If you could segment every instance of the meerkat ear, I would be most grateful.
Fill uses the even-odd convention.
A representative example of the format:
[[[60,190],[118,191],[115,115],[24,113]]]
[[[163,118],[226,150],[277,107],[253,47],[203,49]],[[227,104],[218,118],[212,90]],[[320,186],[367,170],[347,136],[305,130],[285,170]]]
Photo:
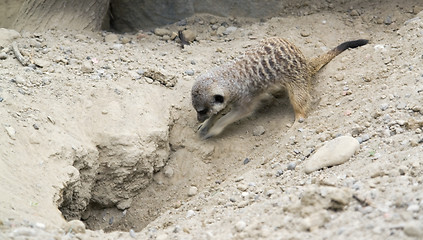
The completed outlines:
[[[214,97],[214,101],[217,103],[223,103],[224,101],[224,97],[221,95],[218,94],[213,96]]]

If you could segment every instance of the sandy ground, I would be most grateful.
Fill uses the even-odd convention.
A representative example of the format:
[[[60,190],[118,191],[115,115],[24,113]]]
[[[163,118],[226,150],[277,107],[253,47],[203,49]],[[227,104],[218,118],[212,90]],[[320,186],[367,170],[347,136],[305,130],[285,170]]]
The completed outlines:
[[[2,41],[0,60],[0,181],[0,239],[296,239],[423,239],[423,107],[423,13],[418,1],[379,3],[346,6],[344,11],[312,11],[296,16],[275,17],[270,19],[223,18],[207,15],[196,15],[183,22],[165,27],[171,33],[186,28],[195,32],[197,40],[183,49],[170,36],[148,32],[120,35],[109,33],[76,32],[52,30],[40,33],[23,33],[15,39]],[[252,116],[228,127],[222,135],[203,142],[196,134],[196,114],[191,107],[190,89],[196,77],[214,66],[233,60],[262,39],[274,36],[286,38],[300,48],[306,57],[317,56],[347,40],[366,38],[371,41],[368,45],[344,52],[321,70],[315,79],[312,110],[304,123],[291,128],[295,115],[285,95],[266,103]],[[352,136],[360,143],[360,150],[343,164],[306,174],[304,170],[305,163],[327,142],[340,136]],[[23,66],[17,61],[11,45],[12,40],[16,42],[29,66]]]

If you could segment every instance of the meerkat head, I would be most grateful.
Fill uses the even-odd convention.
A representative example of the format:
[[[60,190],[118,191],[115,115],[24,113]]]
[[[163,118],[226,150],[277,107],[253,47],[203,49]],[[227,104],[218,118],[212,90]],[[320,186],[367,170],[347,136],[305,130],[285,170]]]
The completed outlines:
[[[224,89],[219,83],[219,81],[214,80],[210,77],[200,76],[196,81],[192,88],[192,104],[197,113],[197,118],[199,122],[203,122],[210,117],[219,113],[227,107],[228,99],[228,95]]]

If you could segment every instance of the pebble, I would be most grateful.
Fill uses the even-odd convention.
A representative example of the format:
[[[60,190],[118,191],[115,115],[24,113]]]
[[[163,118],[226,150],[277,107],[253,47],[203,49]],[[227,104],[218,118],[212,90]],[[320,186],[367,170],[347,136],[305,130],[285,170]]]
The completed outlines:
[[[14,128],[10,126],[5,126],[5,129],[10,138],[14,140],[16,139],[16,132]]]
[[[134,230],[132,229],[130,229],[129,232],[129,234],[132,238],[136,238],[136,235]]]
[[[198,188],[194,186],[192,186],[189,188],[188,195],[188,196],[192,197],[190,196],[195,196],[197,194],[198,190]]]
[[[121,42],[122,44],[126,44],[131,42],[131,39],[130,38],[125,36],[126,37],[122,37]]]
[[[218,36],[222,36],[224,31],[227,29],[223,26],[221,26],[217,28],[216,33]]]
[[[84,73],[92,73],[93,71],[93,66],[91,62],[92,61],[87,60],[89,61],[85,61],[82,63],[81,70]]]
[[[1,52],[0,55],[0,60],[4,60],[7,59],[8,55],[4,52]]]
[[[255,127],[253,130],[253,136],[259,136],[264,134],[265,133],[265,129],[264,127],[260,125],[260,126]]]
[[[194,216],[195,216],[195,214],[194,210],[188,210],[186,216],[186,218],[190,218]]]
[[[389,106],[389,104],[385,103],[384,103],[380,105],[380,109],[383,111],[387,110]]]
[[[51,62],[46,60],[40,59],[35,59],[34,62],[35,65],[42,68],[49,67],[51,64]]]
[[[310,32],[306,31],[302,31],[301,33],[300,31],[300,35],[303,37],[308,37],[312,34]]]
[[[246,200],[242,201],[240,201],[237,205],[238,208],[244,208],[245,207],[250,203]]]
[[[287,169],[290,170],[294,170],[295,169],[297,164],[295,162],[291,162],[287,165]]]
[[[283,175],[284,171],[280,169],[279,171],[278,169],[275,175],[277,177],[279,177]]]
[[[174,174],[174,172],[173,168],[172,168],[168,166],[167,165],[164,169],[164,173],[165,177],[170,178],[172,178]]]
[[[4,98],[0,97],[0,102],[3,102]]]
[[[243,162],[244,165],[248,164],[250,161],[250,159],[249,158],[245,158]]]
[[[423,225],[421,222],[417,221],[410,221],[405,224],[403,230],[406,235],[412,237],[419,237],[419,238],[423,237]]]
[[[350,12],[350,16],[359,16],[359,12],[355,9],[354,9]]]
[[[124,210],[130,208],[130,207],[132,203],[132,199],[130,198],[122,200],[115,206],[120,210]]]
[[[387,16],[383,23],[386,25],[388,25],[392,24],[392,17],[391,16]]]
[[[11,81],[13,81],[18,84],[25,85],[27,84],[27,80],[23,77],[21,76],[17,76]]]
[[[169,35],[171,35],[171,31],[167,29],[161,28],[157,28],[154,30],[154,34],[158,36],[162,36],[161,37],[165,35],[171,36]]]
[[[415,204],[412,204],[407,207],[407,211],[412,212],[418,212],[420,209],[419,205]]]
[[[239,232],[243,231],[246,227],[247,226],[246,222],[245,222],[241,220],[239,221],[235,224],[235,229]]]
[[[118,35],[114,34],[108,34],[107,36],[106,34],[104,41],[108,43],[115,43],[119,41],[119,39]]]
[[[184,37],[185,41],[189,42],[193,42],[196,38],[196,34],[191,30],[187,29],[187,30],[182,31],[183,39]]]
[[[114,43],[112,47],[111,48],[111,49],[118,50],[122,48],[123,46],[123,44],[117,43],[115,45]]]
[[[186,69],[185,74],[189,76],[193,76],[195,72],[193,71],[195,70],[189,69],[191,70],[187,70]]]
[[[223,31],[224,36],[225,35],[228,35],[236,31],[237,29],[237,27],[231,26],[227,28]]]
[[[338,165],[344,163],[359,150],[359,142],[355,138],[348,136],[342,136],[332,140],[328,142],[322,147],[315,152],[305,163],[305,172],[309,173],[326,167]]]
[[[72,220],[67,223],[64,230],[68,233],[70,232],[77,233],[85,233],[85,225],[82,221],[78,220]]]

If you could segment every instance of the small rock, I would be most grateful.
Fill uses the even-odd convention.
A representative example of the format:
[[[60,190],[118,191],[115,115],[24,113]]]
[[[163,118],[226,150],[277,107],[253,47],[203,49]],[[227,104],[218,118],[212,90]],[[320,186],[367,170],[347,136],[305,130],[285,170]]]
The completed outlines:
[[[117,43],[116,44],[112,44],[114,45],[110,48],[116,50],[120,50],[123,46],[123,44]]]
[[[195,216],[195,214],[194,210],[188,210],[186,216],[186,218],[190,218],[194,216]]]
[[[250,161],[250,159],[249,158],[245,158],[243,162],[244,165],[248,164]]]
[[[264,134],[265,133],[265,129],[264,127],[260,125],[260,126],[255,127],[253,130],[253,136],[259,136]]]
[[[360,146],[359,142],[355,138],[348,136],[342,136],[332,140],[328,142],[322,147],[315,152],[305,163],[305,172],[308,173],[321,169],[325,167],[333,166],[341,164],[345,162],[358,151]]]
[[[35,227],[39,228],[40,229],[45,229],[46,227],[47,226],[43,223],[37,222],[36,224],[35,222]]]
[[[228,35],[236,31],[237,29],[237,27],[231,26],[227,28],[226,28],[224,32],[223,33],[224,35]]]
[[[130,208],[130,207],[132,203],[132,199],[130,198],[123,200],[119,202],[116,206],[119,210],[124,210]]]
[[[107,43],[115,43],[119,41],[119,39],[118,35],[114,34],[108,34],[107,36],[106,34],[104,41]]]
[[[165,35],[171,36],[169,35],[171,35],[171,31],[167,29],[161,28],[157,28],[154,30],[154,34],[158,36],[162,36],[161,37]]]
[[[380,105],[380,109],[383,111],[387,110],[389,106],[389,104],[385,103],[384,103]]]
[[[242,220],[238,221],[235,225],[235,229],[239,232],[243,231],[246,227],[248,225],[243,221]]]
[[[188,196],[192,197],[190,196],[195,196],[197,194],[198,190],[198,188],[194,186],[192,186],[189,188],[188,195]]]
[[[73,221],[69,221],[65,226],[64,230],[68,233],[70,232],[75,233],[85,233],[85,225],[82,221],[78,220],[71,220]]]
[[[239,208],[243,208],[247,206],[248,206],[249,202],[246,200],[244,201],[242,201],[237,204],[238,209]]]
[[[0,102],[3,102],[4,98],[0,97]]]
[[[18,84],[22,85],[26,85],[27,84],[27,80],[23,77],[21,76],[17,76],[11,81],[13,81]]]
[[[164,173],[165,177],[170,178],[172,178],[174,174],[174,172],[173,168],[172,168],[168,166],[167,165],[164,169]]]
[[[35,59],[34,62],[35,65],[42,68],[49,67],[51,64],[51,62],[46,60],[40,59]]]
[[[216,33],[218,36],[223,36],[223,32],[227,29],[223,26],[221,26],[217,28]]]
[[[415,204],[412,204],[407,207],[407,211],[412,212],[418,212],[420,208],[419,205]]]
[[[131,42],[131,39],[130,38],[125,36],[126,37],[122,37],[121,42],[122,44],[126,44]]]
[[[242,191],[246,191],[248,187],[248,185],[244,184],[238,184],[237,187],[238,190]]]
[[[4,60],[7,59],[8,55],[4,52],[1,52],[0,55],[0,60]]]
[[[363,134],[361,137],[363,142],[368,141],[370,138],[371,137],[367,134]]]
[[[300,35],[303,37],[308,37],[312,34],[310,32],[306,31],[302,31],[301,33],[300,31]]]
[[[36,130],[39,130],[39,126],[37,124],[33,124],[33,128]]]
[[[295,169],[297,164],[294,162],[292,162],[288,164],[287,169],[290,170],[294,170]]]
[[[92,73],[93,71],[93,66],[91,62],[92,61],[85,61],[82,63],[81,70],[84,73]]]
[[[350,12],[350,16],[359,16],[360,15],[358,11],[355,9],[354,9]]]
[[[275,175],[277,177],[279,177],[283,175],[284,171],[280,169],[279,171],[278,169]]]
[[[188,30],[183,30],[182,33],[182,35],[185,41],[189,42],[193,42],[196,38],[196,34],[191,30],[187,29]]]
[[[130,229],[129,232],[129,234],[132,238],[136,238],[136,235],[134,230],[132,229]]]
[[[187,70],[186,69],[185,74],[189,76],[193,76],[195,72],[193,71],[195,70],[189,69],[191,70]]]
[[[388,25],[392,24],[392,18],[393,17],[390,16],[386,17],[386,18],[383,23],[386,25]]]
[[[87,36],[86,36],[82,34],[76,34],[75,37],[77,40],[81,40],[82,41],[87,39]]]
[[[5,129],[10,138],[14,140],[16,139],[16,132],[14,128],[10,126],[5,126]]]
[[[407,222],[404,226],[404,228],[403,230],[406,235],[412,237],[423,237],[423,225],[421,222],[417,221],[409,221],[411,222]]]

